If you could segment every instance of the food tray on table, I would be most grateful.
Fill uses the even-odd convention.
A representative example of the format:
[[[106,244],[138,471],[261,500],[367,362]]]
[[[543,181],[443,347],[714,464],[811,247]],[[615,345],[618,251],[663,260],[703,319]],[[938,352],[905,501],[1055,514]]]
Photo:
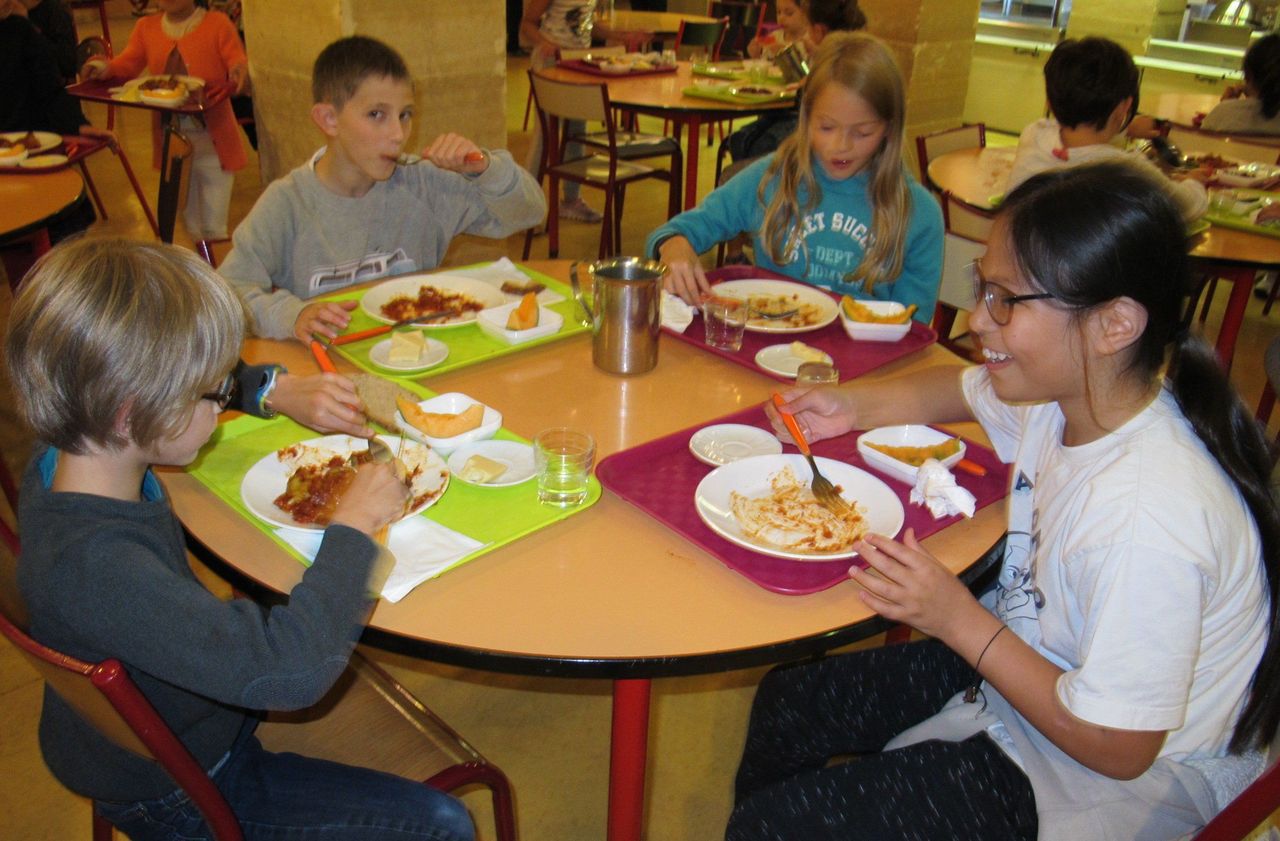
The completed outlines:
[[[825,561],[798,561],[774,557],[741,547],[718,535],[702,522],[695,508],[695,489],[714,468],[697,460],[689,450],[689,438],[700,429],[714,424],[735,423],[771,430],[762,407],[754,406],[609,456],[599,463],[596,474],[603,486],[681,535],[754,583],[770,591],[788,595],[804,595],[827,589],[845,580],[852,562],[848,559]],[[925,507],[908,503],[911,487],[868,465],[857,452],[857,432],[813,444],[813,454],[854,465],[885,481],[901,501],[906,513],[905,527],[915,528],[917,537],[923,538],[963,519],[960,515],[935,520]],[[975,495],[978,510],[1001,499],[1007,494],[1008,469],[990,449],[966,439],[966,458],[988,469],[983,478],[956,471],[957,483]],[[792,445],[785,445],[784,452],[798,452]]]
[[[78,164],[85,158],[108,145],[104,138],[75,135],[61,136],[43,132],[36,132],[42,141],[41,150],[31,152],[23,161],[13,166],[0,166],[0,174],[22,174],[26,175],[57,172]],[[45,138],[46,134],[50,138],[57,138],[55,143]],[[7,138],[14,132],[0,136]],[[24,131],[15,134],[25,135]]]
[[[558,66],[574,71],[592,75],[612,78],[625,77],[633,77],[660,74],[674,73],[677,69],[675,65],[663,65],[635,68],[618,67],[620,69],[609,69],[594,62],[577,59],[561,60]],[[611,68],[619,65],[610,65]]]
[[[598,501],[602,486],[594,477],[590,478],[587,499],[582,505],[562,510],[538,503],[536,480],[508,486],[477,486],[452,476],[442,497],[414,517],[422,517],[484,545],[435,573],[439,574],[582,511]],[[187,471],[228,505],[268,535],[293,556],[308,563],[284,537],[282,532],[252,513],[243,500],[240,486],[247,472],[264,457],[285,446],[315,438],[318,434],[282,416],[268,421],[244,415],[220,424],[211,442]],[[524,439],[502,428],[494,439],[526,443]],[[406,382],[402,386],[423,397],[434,396],[434,392]]]
[[[682,89],[683,96],[713,100],[738,105],[751,105],[794,102],[796,94],[794,90],[785,89],[774,86],[752,84],[732,85],[723,87],[695,84]]]
[[[332,344],[329,353],[337,352],[365,371],[389,378],[398,377],[418,378],[451,371],[486,360],[589,331],[590,327],[579,321],[569,286],[555,279],[523,267],[517,267],[526,277],[544,285],[557,301],[541,303],[542,307],[562,316],[563,322],[555,333],[512,344],[486,334],[477,323],[422,328],[428,337],[447,346],[448,354],[443,361],[428,368],[396,370],[377,364],[374,357],[381,358],[382,348],[374,349],[390,338],[386,333],[346,344]],[[357,306],[351,313],[351,322],[345,332],[352,333],[384,325]],[[358,300],[378,286],[367,289],[342,291],[322,298],[331,301]],[[415,274],[386,279],[391,282],[419,276]],[[451,271],[462,273],[476,267],[458,267]],[[445,269],[435,273],[448,276],[451,270]],[[428,275],[422,275],[424,284],[430,279]]]
[[[908,335],[894,342],[855,341],[846,334],[839,318],[824,327],[812,331],[782,334],[746,331],[740,351],[735,352],[711,347],[705,344],[705,335],[701,314],[695,313],[693,320],[682,333],[664,327],[667,335],[784,382],[792,382],[794,378],[771,371],[757,364],[756,355],[766,347],[797,340],[825,352],[831,357],[842,381],[852,379],[912,353],[935,342],[937,338],[936,333],[926,325],[913,321]],[[706,274],[713,284],[723,281],[746,279],[772,279],[794,281],[786,276],[749,266],[731,266],[710,271]]]
[[[199,114],[224,100],[230,95],[233,86],[228,82],[201,84],[192,88],[186,98],[177,104],[158,104],[142,100],[138,92],[138,85],[141,80],[132,80],[122,83],[117,79],[107,80],[90,80],[71,85],[66,88],[67,92],[76,97],[84,100],[131,106],[161,112],[170,112],[184,114]]]
[[[1280,220],[1267,224],[1259,224],[1254,221],[1257,214],[1262,208],[1280,201],[1280,193],[1242,188],[1237,188],[1225,191],[1238,197],[1241,201],[1216,201],[1212,192],[1210,206],[1204,218],[1214,225],[1271,237],[1280,237]]]

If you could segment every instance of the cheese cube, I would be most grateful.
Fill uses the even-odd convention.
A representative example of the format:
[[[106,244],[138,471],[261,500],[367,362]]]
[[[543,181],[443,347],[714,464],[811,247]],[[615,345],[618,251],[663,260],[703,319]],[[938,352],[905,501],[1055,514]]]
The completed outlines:
[[[800,359],[805,362],[827,362],[827,356],[824,352],[818,349],[807,345],[800,341],[793,341],[790,346],[790,351],[791,355]]]
[[[459,474],[463,480],[474,483],[486,483],[491,482],[499,477],[507,471],[507,465],[478,454],[468,458]]]
[[[406,331],[404,332],[392,332],[391,337],[391,343],[388,353],[389,362],[404,364],[415,364],[421,359],[426,347],[426,338],[421,331]]]

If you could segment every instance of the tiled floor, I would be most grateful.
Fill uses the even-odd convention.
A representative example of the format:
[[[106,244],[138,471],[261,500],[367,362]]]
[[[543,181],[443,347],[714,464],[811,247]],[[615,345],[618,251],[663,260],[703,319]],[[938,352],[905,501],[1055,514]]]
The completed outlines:
[[[602,682],[564,681],[488,674],[383,656],[403,679],[510,775],[516,788],[523,841],[561,841],[604,836],[609,715],[608,685]],[[656,681],[653,718],[648,837],[668,841],[704,841],[721,835],[730,804],[730,788],[750,700],[760,669],[723,675]],[[35,738],[41,683],[7,645],[0,645],[0,774],[9,784],[0,787],[0,838],[17,840],[85,838],[88,831],[88,805],[53,782],[41,763]],[[110,218],[95,225],[91,234],[151,238],[143,216],[115,161],[101,154],[89,166],[107,202]],[[1261,354],[1280,326],[1280,311],[1264,319],[1255,300],[1241,331],[1233,377],[1252,406],[1262,387]],[[634,187],[627,199],[623,241],[626,252],[637,253],[646,233],[662,220],[665,209],[664,184]],[[145,116],[125,108],[117,116],[117,127],[149,195],[154,194],[156,174],[149,169],[149,138]],[[520,161],[530,138],[521,126],[527,93],[523,59],[509,62],[507,104],[509,147]],[[518,260],[523,242],[518,236],[501,243],[464,237],[451,251],[447,263],[459,264],[506,254]],[[9,464],[16,467],[25,456],[28,441],[13,417],[10,398],[0,399],[0,445]],[[596,253],[599,226],[567,223],[562,227],[562,257],[590,257]],[[231,222],[241,219],[261,190],[254,162],[237,176]],[[706,193],[714,166],[714,150],[701,144],[702,195]],[[122,45],[133,22],[120,5],[122,16],[113,21],[114,39]],[[468,796],[484,833],[490,825],[482,796]],[[1216,325],[1226,294],[1220,290],[1209,327]],[[8,289],[0,289],[0,319],[8,312]],[[96,30],[96,16],[81,20],[82,33]],[[105,124],[101,109],[89,108],[94,123]],[[534,255],[545,255],[545,239],[537,240]],[[600,197],[586,193],[598,207]]]

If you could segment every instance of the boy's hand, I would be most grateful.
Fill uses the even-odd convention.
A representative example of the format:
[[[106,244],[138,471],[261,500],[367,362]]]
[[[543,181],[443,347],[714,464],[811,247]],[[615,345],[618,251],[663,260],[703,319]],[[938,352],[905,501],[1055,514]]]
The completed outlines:
[[[332,340],[347,327],[351,320],[350,312],[358,305],[356,300],[333,302],[315,302],[304,307],[295,321],[294,336],[305,344],[312,340],[312,334],[316,334]]]
[[[347,378],[338,374],[324,373],[318,375],[298,376],[282,373],[277,376],[276,384],[267,401],[269,408],[283,414],[304,425],[326,434],[341,433],[364,438],[372,436],[374,431],[368,426],[362,410],[364,406],[357,393],[354,384]]]
[[[392,463],[362,465],[351,484],[341,498],[334,512],[331,522],[351,527],[370,535],[383,525],[400,518],[412,496],[410,489],[397,477]]]
[[[810,444],[844,434],[856,427],[856,411],[852,399],[846,391],[837,386],[822,386],[807,390],[792,387],[779,392],[787,402],[785,407],[794,417],[802,433]],[[763,407],[778,437],[785,442],[794,443],[791,436],[777,410],[771,402],[766,402]]]
[[[664,279],[664,286],[666,290],[679,296],[687,303],[693,306],[698,306],[703,296],[709,292],[711,287],[697,255],[688,240],[679,234],[668,238],[661,243],[658,250],[659,259],[667,266],[668,272]]]
[[[485,172],[489,165],[489,155],[468,139],[452,132],[438,136],[423,152],[421,156],[440,168],[464,174],[476,175]]]

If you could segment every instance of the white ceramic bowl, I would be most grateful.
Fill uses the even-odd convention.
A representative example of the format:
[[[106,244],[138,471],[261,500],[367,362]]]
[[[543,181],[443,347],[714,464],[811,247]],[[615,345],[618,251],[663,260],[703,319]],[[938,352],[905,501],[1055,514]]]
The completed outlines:
[[[841,306],[840,318],[845,331],[853,340],[891,342],[901,340],[911,330],[911,319],[899,324],[887,324],[855,321],[849,318]],[[859,303],[876,313],[882,315],[891,315],[903,313],[907,309],[901,303],[890,301],[863,300]]]
[[[446,454],[459,447],[470,442],[492,438],[502,426],[502,413],[485,405],[482,421],[479,427],[449,438],[436,438],[429,436],[407,423],[398,411],[396,415],[396,421],[402,431],[409,437],[424,443],[441,453]],[[443,394],[418,403],[419,407],[426,412],[455,414],[460,413],[478,401],[464,394],[455,392]]]
[[[563,324],[563,317],[558,313],[546,307],[539,307],[539,322],[537,326],[526,330],[507,330],[506,325],[510,313],[519,305],[519,301],[480,311],[477,316],[477,323],[483,332],[500,341],[514,345],[555,334],[560,330]]]
[[[857,445],[859,453],[870,467],[914,486],[918,468],[870,447],[868,442],[887,446],[910,447],[924,447],[944,442],[953,436],[924,425],[902,425],[904,426],[881,427],[867,431],[858,438]],[[958,452],[940,461],[949,469],[964,457],[966,448],[962,438]]]

